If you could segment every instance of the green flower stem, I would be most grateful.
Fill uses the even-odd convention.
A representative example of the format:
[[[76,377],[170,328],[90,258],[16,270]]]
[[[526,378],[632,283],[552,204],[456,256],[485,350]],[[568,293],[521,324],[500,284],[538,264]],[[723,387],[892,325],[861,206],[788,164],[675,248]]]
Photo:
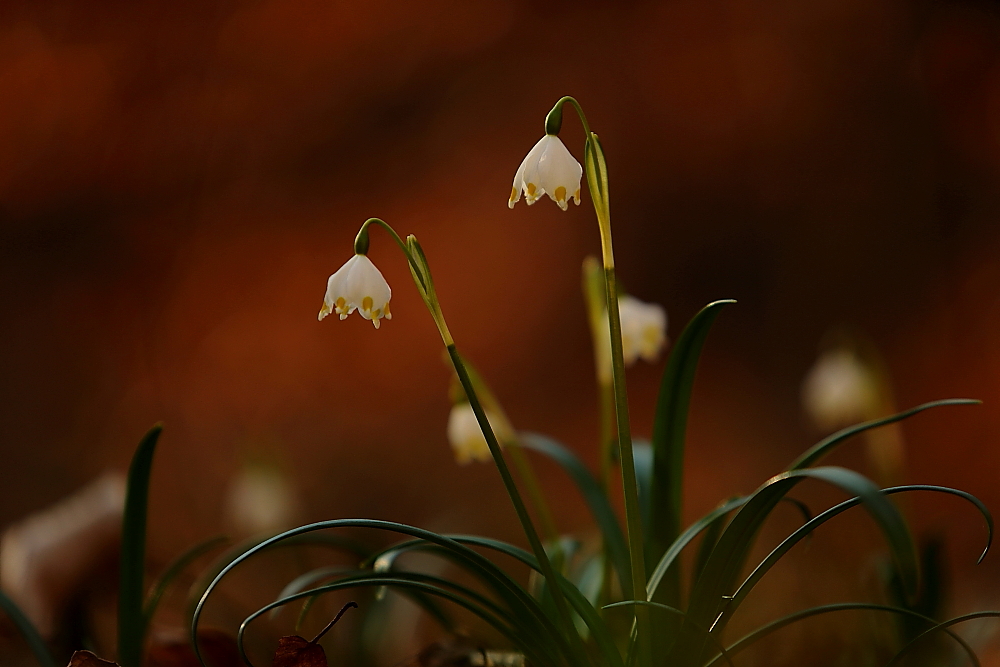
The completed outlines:
[[[542,491],[530,460],[523,451],[517,432],[496,396],[475,367],[466,362],[466,367],[470,380],[486,411],[493,415],[494,421],[503,437],[501,444],[507,448],[523,484],[527,489],[529,497],[538,514],[546,540],[552,541],[558,548],[559,534],[553,515]]]
[[[593,341],[595,372],[597,383],[600,422],[599,429],[599,481],[607,494],[610,490],[611,469],[615,458],[614,448],[616,441],[614,419],[614,398],[613,385],[606,376],[605,337],[603,331],[604,326],[603,317],[606,310],[605,280],[600,262],[594,257],[588,256],[583,262],[583,289]]]
[[[585,146],[585,172],[600,230],[611,344],[614,395],[620,464],[622,477],[631,568],[632,590],[639,594],[646,589],[646,578],[644,555],[644,544],[631,438],[619,309],[609,209],[609,191],[606,165],[598,137],[590,129],[582,109],[575,99],[567,96],[557,102],[557,108],[568,102],[574,106],[584,127],[587,139]],[[638,641],[639,667],[651,667],[652,659],[650,614],[646,605],[636,605],[634,610]]]
[[[388,224],[377,218],[371,218],[364,223],[355,241],[355,251],[362,254],[366,253],[368,248],[367,227],[373,223],[378,224],[388,231],[407,258],[414,281],[439,331],[459,380],[462,385],[485,438],[510,499],[544,577],[549,584],[559,617],[559,623],[575,655],[566,657],[571,664],[580,667],[589,663],[587,652],[572,620],[568,605],[551,562],[547,555],[522,498],[504,458],[497,438],[488,420],[469,373],[461,359],[446,323],[436,295],[428,266],[418,243],[411,234],[405,243]]]

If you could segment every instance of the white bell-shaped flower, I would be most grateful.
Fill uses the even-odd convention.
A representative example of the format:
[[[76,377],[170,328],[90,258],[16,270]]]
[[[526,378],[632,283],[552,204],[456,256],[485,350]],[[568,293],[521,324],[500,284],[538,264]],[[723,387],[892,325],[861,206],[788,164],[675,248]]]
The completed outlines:
[[[391,289],[380,272],[366,255],[356,254],[336,272],[329,277],[323,305],[317,319],[322,320],[332,312],[336,312],[342,320],[356,310],[365,318],[372,321],[377,330],[380,326],[381,318],[391,319],[390,305]]]
[[[647,303],[628,295],[623,295],[618,298],[622,337],[623,358],[627,366],[634,364],[640,358],[649,362],[655,361],[666,343],[667,315],[664,307],[653,303]],[[601,344],[598,350],[599,360],[598,364],[599,378],[605,384],[610,383],[612,378],[612,364],[608,316],[605,312],[600,330]]]
[[[454,452],[457,463],[464,465],[474,460],[487,463],[493,459],[487,442],[471,405],[466,401],[453,406],[449,416],[447,431],[448,440]],[[497,428],[501,421],[487,411],[487,418],[499,442],[504,442],[504,434]]]
[[[872,418],[877,413],[879,402],[879,384],[875,373],[851,349],[837,348],[822,353],[808,373],[802,385],[802,402],[807,415],[822,429],[831,429]]]
[[[227,521],[239,535],[272,534],[297,524],[301,503],[296,489],[289,478],[278,468],[261,464],[247,464],[230,481],[226,498],[225,515]]]
[[[524,159],[516,172],[509,201],[509,207],[513,208],[523,192],[529,206],[546,193],[565,211],[568,207],[568,201],[571,196],[576,204],[580,205],[580,185],[583,171],[582,167],[556,135],[547,134],[537,142]]]

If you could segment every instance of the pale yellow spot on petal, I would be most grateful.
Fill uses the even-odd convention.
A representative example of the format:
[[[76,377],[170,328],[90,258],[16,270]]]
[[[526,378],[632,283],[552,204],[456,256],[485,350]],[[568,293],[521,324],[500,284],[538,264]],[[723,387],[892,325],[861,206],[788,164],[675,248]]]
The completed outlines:
[[[385,319],[390,319],[391,321],[392,316],[390,310],[390,306],[388,302],[385,305],[383,310]]]
[[[361,309],[366,312],[370,312],[373,305],[373,300],[371,296],[367,296],[362,299]]]
[[[518,191],[516,187],[512,187],[511,194],[509,199],[510,201],[514,201],[517,197]]]
[[[564,186],[560,186],[555,189],[554,193],[556,201],[561,203],[566,201],[566,189]]]
[[[338,313],[343,315],[346,310],[346,301],[344,297],[338,297],[335,302],[335,306]]]
[[[580,203],[580,187],[579,189],[578,187],[573,196],[573,198],[578,206]]]
[[[531,183],[527,183],[526,192],[528,197],[534,197],[537,189],[535,184]]]

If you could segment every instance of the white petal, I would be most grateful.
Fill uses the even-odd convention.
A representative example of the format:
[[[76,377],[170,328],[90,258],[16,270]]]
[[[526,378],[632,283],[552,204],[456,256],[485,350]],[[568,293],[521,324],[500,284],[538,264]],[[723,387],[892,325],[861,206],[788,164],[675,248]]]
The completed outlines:
[[[553,135],[546,135],[547,140],[544,151],[539,160],[537,170],[538,187],[564,210],[568,208],[568,201],[571,197],[578,196],[583,170],[581,165],[572,155],[558,137]]]
[[[377,329],[379,325],[378,320],[387,315],[388,306],[391,296],[391,289],[382,275],[366,255],[355,254],[334,274],[328,280],[327,292],[319,316],[321,320],[331,312],[337,312],[342,320],[357,309],[366,319],[373,320]]]

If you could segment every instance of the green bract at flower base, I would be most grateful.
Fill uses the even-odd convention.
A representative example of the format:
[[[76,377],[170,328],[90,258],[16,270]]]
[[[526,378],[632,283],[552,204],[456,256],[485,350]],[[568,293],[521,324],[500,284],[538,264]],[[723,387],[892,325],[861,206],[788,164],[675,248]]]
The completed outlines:
[[[398,535],[405,539],[365,558],[357,569],[323,568],[297,577],[276,600],[250,615],[239,628],[239,644],[253,620],[286,604],[334,591],[363,587],[392,587],[409,594],[448,629],[451,621],[431,599],[448,602],[470,612],[499,633],[534,667],[696,667],[733,663],[733,656],[768,634],[799,620],[836,611],[861,611],[896,614],[924,623],[925,633],[943,632],[975,660],[971,648],[942,624],[900,607],[862,603],[820,606],[780,619],[731,644],[725,638],[727,623],[758,582],[791,547],[833,517],[862,504],[884,535],[900,580],[911,595],[920,577],[914,548],[905,520],[886,495],[919,491],[959,496],[973,504],[986,520],[989,549],[994,523],[987,509],[971,495],[953,489],[922,485],[880,489],[864,476],[845,468],[813,465],[853,435],[897,421],[932,407],[976,403],[961,399],[928,403],[903,413],[851,427],[821,441],[749,495],[730,499],[681,531],[682,472],[689,402],[700,354],[714,320],[729,301],[712,302],[694,317],[673,345],[663,376],[650,446],[632,443],[627,405],[621,321],[611,235],[607,165],[597,135],[592,132],[576,99],[562,98],[546,118],[546,135],[553,138],[562,128],[562,106],[568,103],[577,111],[584,128],[585,173],[601,236],[602,261],[585,273],[591,320],[609,328],[612,368],[609,404],[601,440],[614,441],[623,480],[625,530],[612,508],[607,473],[614,461],[602,454],[601,475],[596,478],[569,448],[543,436],[528,434],[503,435],[508,455],[527,450],[554,460],[575,482],[602,533],[603,551],[578,567],[571,567],[572,550],[558,550],[558,559],[547,554],[512,476],[486,412],[509,425],[499,403],[459,354],[437,297],[427,258],[414,235],[403,239],[381,219],[366,220],[355,241],[355,254],[367,255],[370,225],[383,226],[404,254],[416,286],[431,315],[530,545],[530,551],[486,537],[440,534],[403,524],[367,519],[341,519],[302,526],[259,543],[229,561],[205,587],[191,617],[194,638],[207,600],[226,574],[261,551],[328,529],[371,529]],[[845,492],[850,499],[810,518],[743,577],[761,525],[796,486],[804,481],[829,484]],[[463,570],[462,582],[400,568],[397,557],[413,550],[436,554]],[[545,585],[528,589],[485,554],[512,558],[541,577]],[[702,536],[685,600],[680,555]],[[517,174],[525,194],[537,199],[545,188],[526,177],[530,167],[523,163]],[[545,507],[541,493],[530,491],[535,506]],[[986,611],[954,622],[1000,614]],[[560,205],[567,203],[564,194],[549,195]],[[645,563],[656,564],[647,579]],[[605,323],[599,316],[602,305],[608,316]],[[545,171],[540,158],[532,169]]]

